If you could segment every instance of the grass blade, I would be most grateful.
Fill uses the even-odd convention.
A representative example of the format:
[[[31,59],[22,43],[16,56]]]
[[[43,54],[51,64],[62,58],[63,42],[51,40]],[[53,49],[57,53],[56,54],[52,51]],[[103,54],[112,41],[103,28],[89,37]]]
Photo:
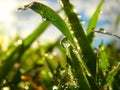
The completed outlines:
[[[120,13],[119,13],[116,18],[115,23],[115,30],[117,30],[120,24]]]
[[[73,33],[74,38],[75,36],[75,42],[79,45],[78,47],[78,51],[80,47],[81,49],[83,54],[83,58],[85,58],[87,64],[86,64],[90,70],[93,76],[97,75],[96,74],[96,56],[94,54],[92,49],[89,44],[87,40],[87,38],[81,25],[78,18],[77,17],[76,13],[74,11],[73,5],[68,1],[70,0],[59,0],[61,1],[61,5],[63,9],[65,12],[66,16],[68,20],[68,23],[70,28]]]
[[[50,23],[46,21],[45,21],[41,23],[32,34],[31,34],[25,39],[24,40],[24,44],[23,42],[24,46],[25,48],[26,46],[26,48],[30,46],[37,37],[44,32],[47,27],[48,27]]]
[[[114,68],[110,71],[106,77],[107,82],[112,86],[113,86],[113,82],[115,79],[116,74],[119,72],[120,72],[120,62],[114,67],[116,68]]]
[[[94,27],[95,29],[98,21],[98,17],[100,13],[102,5],[103,5],[104,1],[105,0],[101,0],[101,1],[97,8],[96,9],[96,10],[90,20],[88,24],[87,31],[87,36],[89,43],[91,43],[94,35],[94,31],[93,33],[92,30]]]
[[[71,66],[72,71],[74,76],[74,78],[76,78],[78,82],[78,86],[80,86],[80,88],[78,89],[83,90],[91,90],[91,88],[88,81],[86,76],[85,73],[85,72],[80,62],[79,61],[78,57],[77,57],[76,53],[73,52],[75,51],[72,47],[71,45],[68,49],[68,54],[69,52],[67,59],[68,64],[72,65]]]
[[[68,39],[72,41],[72,36],[65,22],[64,21],[57,13],[47,6],[41,3],[37,2],[33,2],[29,4],[24,6],[24,8],[19,8],[21,9],[25,9],[29,8],[41,15],[43,18],[44,19],[55,25]]]
[[[102,71],[104,68],[104,71],[108,71],[109,66],[110,67],[109,63],[108,56],[105,50],[105,45],[104,47],[103,42],[100,47],[100,55],[101,61],[99,61],[99,67]]]
[[[24,53],[34,41],[40,34],[42,34],[43,31],[48,27],[49,23],[49,22],[46,21],[44,22],[38,26],[38,28],[31,34],[25,39],[24,39],[22,44],[16,47],[12,53],[5,59],[3,64],[2,65],[1,67],[0,65],[0,84],[1,82],[1,81],[8,73],[14,64],[14,63],[19,61]]]

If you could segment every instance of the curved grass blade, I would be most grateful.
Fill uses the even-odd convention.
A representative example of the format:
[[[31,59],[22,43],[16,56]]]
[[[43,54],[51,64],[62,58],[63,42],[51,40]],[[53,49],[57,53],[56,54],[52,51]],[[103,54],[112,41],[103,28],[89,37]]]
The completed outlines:
[[[91,43],[94,35],[94,32],[91,31],[93,30],[91,29],[96,28],[98,20],[99,15],[101,10],[101,8],[104,2],[104,0],[101,0],[101,1],[93,15],[90,20],[88,24],[87,31],[87,36],[89,43]]]
[[[62,7],[65,13],[68,20],[68,23],[71,30],[72,31],[75,38],[75,42],[79,45],[78,47],[78,51],[80,47],[81,48],[83,56],[83,58],[85,58],[86,62],[85,60],[87,67],[88,65],[89,70],[87,71],[91,70],[90,71],[93,77],[94,76],[96,75],[96,58],[95,54],[94,54],[92,49],[89,44],[87,38],[81,25],[78,18],[76,13],[74,11],[73,5],[68,1],[70,0],[60,0],[61,4]]]
[[[22,44],[16,47],[12,53],[5,59],[2,65],[1,67],[0,65],[0,84],[2,80],[6,75],[7,75],[13,66],[15,62],[19,62],[21,58],[24,53],[34,41],[40,34],[42,34],[43,31],[48,27],[50,23],[46,21],[45,21],[39,25],[37,29],[36,27],[36,30],[25,39],[24,39]]]
[[[57,13],[47,6],[41,3],[37,2],[33,2],[29,4],[24,6],[24,8],[19,8],[21,9],[25,9],[29,8],[41,15],[42,17],[43,18],[48,21],[55,25],[68,39],[72,41],[72,36],[65,22],[64,23],[64,19],[63,21],[62,19]]]

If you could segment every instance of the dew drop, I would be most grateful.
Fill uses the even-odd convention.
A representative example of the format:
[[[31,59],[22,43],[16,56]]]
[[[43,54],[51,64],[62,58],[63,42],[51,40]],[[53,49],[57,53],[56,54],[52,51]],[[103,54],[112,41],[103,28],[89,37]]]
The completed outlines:
[[[77,56],[79,54],[77,50],[74,49],[73,51]]]
[[[74,33],[71,29],[70,27],[71,32],[70,30],[71,34],[75,34]]]
[[[52,78],[53,78],[53,74],[50,72],[48,72],[48,75]]]
[[[100,28],[99,31],[104,33],[105,31],[105,29],[104,28]]]
[[[67,38],[63,38],[61,41],[61,44],[63,48],[68,48],[70,45],[69,40]]]
[[[84,20],[80,20],[80,22],[83,26],[85,23],[85,21]]]
[[[17,69],[21,66],[20,65],[19,63],[15,63],[14,66],[15,69]]]
[[[25,82],[24,85],[24,90],[29,90],[29,87],[30,83],[29,82]]]
[[[73,8],[73,11],[76,12],[77,12],[77,9]]]
[[[78,41],[77,38],[74,38],[74,40],[77,44]]]
[[[103,60],[99,59],[99,63],[100,62]]]
[[[19,46],[20,45],[22,44],[22,40],[18,40],[17,42]]]
[[[13,44],[16,46],[22,45],[23,41],[19,39],[20,40],[18,40]]]
[[[78,19],[81,19],[81,15],[77,14]]]
[[[2,90],[10,90],[10,87],[3,87]]]
[[[53,55],[49,55],[49,59],[53,59],[55,57]]]
[[[24,86],[25,90],[28,90],[29,88],[29,86],[25,86],[25,88]]]
[[[44,21],[49,20],[47,18],[43,17],[42,16],[42,21]]]
[[[53,90],[58,90],[58,88],[55,84],[52,89]]]
[[[68,86],[66,86],[65,89],[67,90],[68,88]]]
[[[101,9],[99,13],[102,14],[103,12]]]
[[[46,57],[48,57],[50,55],[46,53],[45,56]]]

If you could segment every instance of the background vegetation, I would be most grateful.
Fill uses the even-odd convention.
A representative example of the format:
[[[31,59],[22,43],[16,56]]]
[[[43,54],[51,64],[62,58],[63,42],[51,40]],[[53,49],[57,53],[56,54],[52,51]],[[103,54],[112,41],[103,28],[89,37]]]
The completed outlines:
[[[93,15],[89,21],[86,33],[83,28],[78,17],[77,13],[74,12],[74,6],[67,0],[60,0],[61,9],[60,13],[62,10],[65,16],[65,19],[60,17],[59,14],[47,6],[41,3],[34,2],[17,9],[20,10],[24,10],[29,8],[36,12],[40,14],[44,20],[29,36],[22,40],[19,36],[9,42],[8,47],[4,47],[4,43],[7,41],[2,40],[0,43],[0,89],[3,90],[120,90],[120,50],[115,48],[113,42],[106,46],[102,42],[98,47],[94,48],[92,47],[93,43],[94,33],[98,33],[114,36],[120,40],[119,36],[113,34],[104,30],[104,28],[99,28],[101,29],[96,28],[100,11],[103,4],[104,4],[104,0],[101,0]],[[54,43],[48,43],[42,46],[37,38],[48,28],[50,24],[54,25],[62,32],[63,36],[59,37]],[[116,21],[116,27],[118,26],[119,21]],[[34,47],[32,46],[33,42],[36,46]]]

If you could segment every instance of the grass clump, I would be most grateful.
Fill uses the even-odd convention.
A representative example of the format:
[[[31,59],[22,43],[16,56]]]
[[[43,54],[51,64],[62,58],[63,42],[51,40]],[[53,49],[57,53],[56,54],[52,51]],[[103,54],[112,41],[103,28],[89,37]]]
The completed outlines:
[[[30,90],[84,90],[82,89],[89,90],[110,90],[108,89],[118,90],[120,87],[119,80],[120,82],[119,74],[120,76],[120,64],[119,60],[120,56],[120,51],[118,51],[114,48],[112,44],[108,46],[104,46],[104,44],[102,44],[97,48],[95,49],[91,47],[93,40],[93,36],[96,31],[92,31],[93,28],[96,28],[97,23],[100,10],[105,0],[101,0],[101,1],[93,15],[90,20],[87,28],[88,28],[87,34],[84,33],[84,30],[77,16],[77,13],[74,12],[74,6],[68,1],[70,0],[60,0],[61,7],[68,21],[64,21],[64,19],[60,17],[58,13],[53,10],[49,7],[41,3],[37,2],[33,2],[21,8],[18,8],[24,10],[29,8],[31,9],[42,16],[45,20],[45,21],[40,24],[29,36],[22,40],[20,44],[14,47],[11,43],[9,47],[6,52],[10,52],[10,54],[6,56],[6,58],[0,60],[2,62],[0,65],[0,89],[2,89],[6,87],[10,89],[7,90],[23,90],[21,89]],[[35,43],[36,41],[36,40],[46,29],[49,25],[51,23],[57,27],[63,34],[65,38],[61,40],[61,37],[54,42],[55,43],[47,44],[42,46],[39,41],[38,43],[37,41],[37,45],[35,48],[30,47],[34,41]],[[8,50],[12,48],[11,52]],[[3,57],[3,54],[1,53],[1,57]],[[2,50],[2,45],[0,49]],[[111,35],[113,34],[108,34]]]

